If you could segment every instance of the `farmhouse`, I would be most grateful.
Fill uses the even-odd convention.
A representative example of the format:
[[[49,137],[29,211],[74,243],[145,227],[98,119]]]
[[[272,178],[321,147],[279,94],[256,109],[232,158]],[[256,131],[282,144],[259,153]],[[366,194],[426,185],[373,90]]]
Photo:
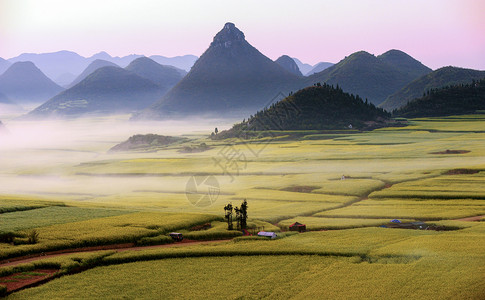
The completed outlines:
[[[300,222],[296,222],[294,223],[289,226],[289,230],[292,231],[305,232],[306,230],[306,225],[304,224],[298,223]]]
[[[263,237],[265,237],[273,239],[277,237],[276,233],[274,232],[270,232],[260,231],[259,233],[258,231],[258,236]]]

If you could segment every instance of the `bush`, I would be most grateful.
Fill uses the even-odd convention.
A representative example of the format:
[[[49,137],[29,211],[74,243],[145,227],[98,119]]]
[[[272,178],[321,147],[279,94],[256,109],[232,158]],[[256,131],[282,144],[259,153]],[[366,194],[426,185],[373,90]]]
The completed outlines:
[[[38,241],[39,233],[34,229],[30,231],[27,237],[28,237],[28,240],[29,244],[36,244]]]
[[[7,292],[7,287],[3,285],[0,285],[0,297],[6,296]]]
[[[0,243],[12,243],[14,242],[14,238],[18,237],[22,237],[18,234],[13,232],[0,232]]]
[[[184,234],[184,238],[190,239],[193,240],[211,240],[224,239],[228,239],[240,236],[242,236],[242,232],[231,230],[233,231],[225,230],[209,230],[205,231],[199,231],[189,232]]]
[[[150,237],[146,237],[142,238],[135,243],[138,245],[144,246],[153,245],[161,245],[166,244],[173,243],[173,239],[171,237],[163,235],[159,235],[161,236]]]

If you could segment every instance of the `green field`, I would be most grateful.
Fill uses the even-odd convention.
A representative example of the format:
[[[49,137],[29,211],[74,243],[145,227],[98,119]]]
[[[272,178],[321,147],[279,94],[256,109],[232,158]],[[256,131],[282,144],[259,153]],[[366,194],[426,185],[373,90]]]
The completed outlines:
[[[75,275],[61,277],[41,286],[14,293],[8,298],[16,299],[81,297],[94,298],[122,294],[130,298],[300,298],[366,298],[481,299],[485,294],[485,223],[455,220],[485,214],[485,115],[410,120],[408,127],[386,128],[368,132],[332,135],[315,132],[292,140],[267,138],[250,140],[214,141],[199,133],[189,136],[189,142],[153,152],[136,152],[106,153],[107,149],[127,137],[111,142],[86,136],[68,148],[4,150],[0,202],[0,233],[13,233],[18,244],[0,243],[0,259],[53,250],[120,243],[161,244],[168,242],[167,233],[176,229],[194,240],[237,238],[233,241],[204,245],[179,246],[148,250],[74,255],[37,261],[23,266],[23,270],[32,271],[43,266],[53,266],[65,273],[81,265],[90,270]],[[229,232],[221,222],[227,202],[238,206],[246,198],[249,206],[249,225],[256,229],[284,231],[294,222],[304,223],[311,232],[293,235],[280,234],[280,238],[272,241],[241,237],[239,232]],[[193,176],[199,180],[213,175],[219,186],[209,206],[194,205],[186,193],[187,185]],[[392,219],[407,221],[419,220],[446,227],[445,231],[378,228]],[[180,153],[179,148],[206,142],[212,149],[197,153]],[[22,243],[34,228],[40,238],[36,244]],[[17,154],[39,157],[30,163],[12,161]],[[208,186],[200,186],[195,198],[209,194]],[[212,223],[209,230],[193,231],[192,226]],[[0,274],[14,273],[15,269],[0,266]],[[463,153],[453,153],[445,150],[463,150]]]

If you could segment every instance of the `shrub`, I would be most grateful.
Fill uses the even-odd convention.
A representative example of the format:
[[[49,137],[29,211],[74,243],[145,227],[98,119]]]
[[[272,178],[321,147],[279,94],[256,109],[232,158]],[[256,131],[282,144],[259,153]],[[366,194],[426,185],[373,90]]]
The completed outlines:
[[[28,240],[29,244],[36,244],[38,242],[39,234],[35,229],[34,229],[30,231],[28,235]]]
[[[158,235],[160,236],[150,237],[146,237],[142,238],[135,243],[138,245],[144,246],[153,245],[161,245],[166,244],[173,243],[173,239],[171,237],[163,235]]]
[[[0,285],[0,297],[6,296],[7,292],[7,287],[3,285]]]

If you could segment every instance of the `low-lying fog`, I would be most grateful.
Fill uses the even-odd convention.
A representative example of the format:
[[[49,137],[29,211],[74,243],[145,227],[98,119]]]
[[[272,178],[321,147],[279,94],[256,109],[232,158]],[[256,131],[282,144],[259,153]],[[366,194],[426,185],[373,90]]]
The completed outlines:
[[[0,119],[8,131],[0,134],[0,194],[48,194],[52,192],[61,195],[65,193],[93,193],[104,194],[104,191],[112,190],[114,185],[119,185],[120,193],[123,188],[123,183],[101,178],[89,178],[84,179],[69,173],[71,168],[81,163],[111,159],[121,156],[117,154],[106,153],[110,148],[136,134],[144,134],[151,133],[165,135],[181,135],[197,137],[207,136],[217,127],[221,129],[229,128],[236,120],[212,120],[200,118],[192,118],[184,120],[170,120],[155,122],[137,122],[129,121],[129,115],[120,115],[107,117],[92,117],[67,120],[31,121],[15,119]],[[132,154],[120,154],[124,156],[137,156]],[[146,154],[158,157],[160,154]],[[144,154],[136,154],[143,158]]]

